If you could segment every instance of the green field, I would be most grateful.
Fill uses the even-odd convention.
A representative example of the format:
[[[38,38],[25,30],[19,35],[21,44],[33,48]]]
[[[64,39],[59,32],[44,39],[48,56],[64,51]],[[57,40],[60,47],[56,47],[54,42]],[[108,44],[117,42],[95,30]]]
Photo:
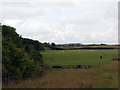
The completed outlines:
[[[112,47],[110,48],[120,47],[116,45],[117,46],[113,45],[104,45],[102,46],[57,46],[55,47],[64,49],[77,48],[87,48],[85,47],[90,48],[108,48]]]
[[[41,52],[41,53],[46,64],[51,65],[49,66],[56,65],[60,65],[64,66],[66,65],[70,66],[68,65],[73,65],[73,66],[81,64],[82,65],[89,65],[98,66],[102,64],[104,64],[108,62],[112,61],[112,58],[118,57],[118,50],[49,50],[47,51]],[[100,56],[103,56],[102,60],[101,58],[100,60]]]
[[[112,61],[112,58],[118,57],[118,50],[47,50],[45,51],[39,53],[41,53],[46,64],[50,66],[56,65],[69,66],[69,65],[73,66],[81,64],[84,65],[93,65],[94,67],[95,68],[86,69],[82,68],[84,69],[63,68],[62,66],[62,69],[49,69],[44,72],[44,77],[32,78],[26,80],[22,80],[18,82],[11,83],[7,86],[3,85],[3,87],[12,88],[51,88],[118,88],[118,61]],[[102,55],[103,57],[103,59],[98,58]]]

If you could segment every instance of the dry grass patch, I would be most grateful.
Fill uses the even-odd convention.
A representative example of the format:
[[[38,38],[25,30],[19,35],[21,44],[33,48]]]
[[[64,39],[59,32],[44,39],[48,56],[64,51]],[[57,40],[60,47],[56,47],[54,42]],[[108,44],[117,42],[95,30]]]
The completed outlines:
[[[50,70],[45,72],[45,76],[40,78],[31,79],[22,81],[19,81],[17,84],[13,83],[15,84],[10,84],[6,87],[22,88],[117,88],[118,86],[118,61],[113,61],[100,67],[88,69],[66,69]],[[3,86],[5,87],[7,86]]]

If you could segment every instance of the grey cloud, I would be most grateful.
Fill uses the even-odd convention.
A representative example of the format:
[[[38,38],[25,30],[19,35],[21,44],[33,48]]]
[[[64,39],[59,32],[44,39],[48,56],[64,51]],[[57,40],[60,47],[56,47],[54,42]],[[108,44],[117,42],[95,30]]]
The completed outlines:
[[[43,10],[39,8],[39,9],[35,7],[32,7],[25,4],[27,3],[16,3],[18,4],[14,3],[10,3],[8,4],[4,4],[1,6],[2,10],[2,16],[5,16],[2,18],[9,19],[15,19],[13,18],[18,19],[20,18],[21,19],[29,18],[30,17],[39,16],[44,14]]]
[[[117,42],[117,22],[116,24],[117,18],[116,20],[117,15],[116,6],[113,5],[115,4],[109,3],[102,4],[96,3],[82,3],[64,2],[56,3],[58,2],[49,3],[51,2],[41,3],[36,2],[38,3],[22,2],[24,3],[6,3],[2,4],[2,10],[3,22],[6,24],[15,26],[17,28],[17,32],[23,36],[29,38],[41,41],[43,42],[46,41],[58,43],[80,42],[85,43],[99,43],[103,42],[104,43],[112,43]]]

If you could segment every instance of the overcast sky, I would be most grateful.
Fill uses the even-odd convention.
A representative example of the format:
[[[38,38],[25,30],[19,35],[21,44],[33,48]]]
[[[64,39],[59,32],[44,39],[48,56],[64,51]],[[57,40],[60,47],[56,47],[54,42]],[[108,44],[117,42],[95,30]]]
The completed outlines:
[[[0,17],[0,22],[3,24],[9,25],[15,27],[17,32],[25,38],[29,38],[31,39],[38,40],[41,42],[54,42],[58,44],[65,43],[113,43],[117,43],[118,41],[118,2],[114,0],[111,0],[111,2],[106,1],[98,2],[94,0],[94,2],[90,2],[90,0],[89,0],[85,2],[80,2],[80,0],[75,1],[71,0],[67,1],[66,0],[62,1],[52,0],[44,0],[46,1],[41,0],[37,1],[38,2],[32,1],[32,2],[23,0],[25,1],[19,2],[7,2],[9,1],[4,2],[0,2],[0,12],[1,10],[0,15],[2,15],[2,17]]]

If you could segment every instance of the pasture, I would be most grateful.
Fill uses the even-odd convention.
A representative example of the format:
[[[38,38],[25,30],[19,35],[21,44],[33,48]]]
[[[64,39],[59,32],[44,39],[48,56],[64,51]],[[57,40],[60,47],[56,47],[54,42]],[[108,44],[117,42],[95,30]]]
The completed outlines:
[[[27,80],[21,80],[17,82],[12,83],[12,82],[7,86],[3,86],[4,89],[4,87],[11,88],[50,88],[118,88],[118,61],[113,61],[112,59],[116,57],[118,57],[118,50],[47,50],[43,52],[39,52],[41,53],[46,64],[50,66],[58,65],[62,66],[64,68],[59,69],[49,69],[44,72],[44,76],[42,77],[35,78],[31,78]],[[83,65],[93,65],[93,68],[87,69],[81,69],[65,68],[64,67],[69,66],[75,66],[80,64]],[[100,60],[100,56],[103,56],[102,60],[101,58]]]
[[[43,57],[43,59],[47,65],[51,66],[56,65],[60,65],[64,67],[67,66],[75,66],[80,64],[84,66],[86,65],[90,65],[96,67],[109,62],[112,61],[113,58],[118,57],[118,50],[112,49],[114,50],[110,49],[112,50],[50,50],[42,52],[41,53]],[[100,59],[100,57],[101,56],[104,58]]]
[[[57,48],[68,49],[81,48],[116,48],[120,46],[115,45],[117,46],[113,45],[104,45],[102,46],[56,46]]]

